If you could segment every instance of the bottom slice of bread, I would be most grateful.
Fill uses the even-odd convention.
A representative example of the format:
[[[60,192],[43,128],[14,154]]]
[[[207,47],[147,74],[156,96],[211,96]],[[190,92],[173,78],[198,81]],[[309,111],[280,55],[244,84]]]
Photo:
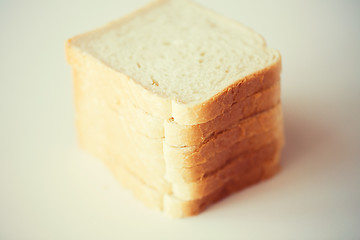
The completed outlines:
[[[267,179],[273,176],[280,169],[279,162],[279,153],[272,161],[267,163],[260,167],[256,167],[250,170],[246,173],[230,180],[222,187],[218,189],[212,193],[200,199],[185,201],[178,199],[173,196],[165,195],[164,200],[164,214],[173,218],[181,218],[196,215],[200,213],[213,204],[234,193],[254,184]]]
[[[240,178],[254,169],[260,169],[269,162],[272,162],[274,158],[276,158],[283,144],[283,138],[279,138],[271,143],[261,147],[255,151],[251,151],[240,155],[229,162],[223,167],[214,172],[208,173],[201,179],[195,182],[172,182],[172,194],[180,199],[189,201],[191,200],[200,199],[209,195],[218,189],[222,188],[229,182],[233,181],[233,179]]]
[[[279,170],[279,162],[280,150],[270,159],[266,159],[260,164],[253,167],[246,172],[230,179],[219,188],[215,190],[210,194],[202,198],[191,200],[182,200],[173,195],[165,194],[149,186],[133,174],[123,166],[118,164],[116,165],[106,162],[107,165],[117,179],[123,186],[131,191],[137,199],[141,201],[145,206],[162,211],[168,216],[174,218],[179,218],[191,216],[199,214],[211,205],[217,202],[233,193],[251,185],[271,177]]]

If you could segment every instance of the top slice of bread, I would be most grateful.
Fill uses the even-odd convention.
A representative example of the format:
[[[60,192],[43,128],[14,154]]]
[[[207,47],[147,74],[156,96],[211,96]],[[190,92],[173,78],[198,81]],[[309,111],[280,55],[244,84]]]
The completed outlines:
[[[262,37],[245,26],[218,15],[191,2],[184,0],[159,0],[146,7],[126,17],[94,31],[77,36],[67,42],[67,50],[68,60],[72,65],[81,64],[83,58],[91,58],[95,59],[106,68],[119,74],[119,79],[132,82],[126,84],[133,95],[144,95],[135,100],[140,108],[156,116],[166,119],[172,118],[178,123],[187,125],[207,122],[221,114],[234,103],[270,85],[279,79],[281,67],[281,57],[277,51],[268,47]]]

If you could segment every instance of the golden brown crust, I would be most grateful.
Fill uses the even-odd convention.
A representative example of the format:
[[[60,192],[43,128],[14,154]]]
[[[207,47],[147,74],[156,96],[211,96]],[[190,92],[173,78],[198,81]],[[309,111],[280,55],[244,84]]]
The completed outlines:
[[[169,182],[180,183],[188,183],[200,181],[205,178],[211,173],[213,173],[227,166],[229,163],[245,154],[258,151],[271,142],[275,140],[279,141],[281,144],[283,141],[283,133],[281,129],[277,129],[275,134],[271,131],[265,134],[259,135],[249,138],[234,144],[230,147],[222,150],[207,157],[205,156],[200,156],[206,159],[206,162],[192,167],[180,168],[171,168],[166,165],[166,173],[165,177]]]
[[[214,171],[208,172],[202,178],[195,182],[173,182],[172,187],[173,195],[179,199],[186,200],[192,200],[196,199],[201,198],[210,194],[215,190],[222,187],[227,182],[231,179],[235,177],[243,175],[251,169],[259,167],[263,164],[273,160],[279,153],[283,144],[283,140],[284,139],[280,138],[265,146],[255,151],[250,151],[235,157],[231,159],[224,165]]]
[[[177,123],[185,125],[192,125],[207,122],[222,114],[235,103],[241,101],[247,97],[268,88],[280,80],[281,64],[281,59],[279,54],[279,59],[271,65],[257,72],[237,81],[208,100],[193,106],[186,105],[173,102],[172,107],[172,116]]]
[[[245,119],[251,117],[256,117],[258,114],[270,109],[279,104],[280,100],[280,82],[276,82],[275,84],[264,90],[256,93],[246,98],[242,101],[234,103],[232,107],[226,110],[223,114],[218,116],[212,120],[201,124],[191,125],[182,125],[172,121],[166,121],[164,127],[165,137],[165,141],[168,145],[175,146],[187,146],[198,145],[213,135],[226,129],[232,128],[232,125],[237,124],[239,120]]]
[[[279,136],[282,136],[282,123],[281,105],[278,106],[270,110],[268,114],[262,114],[257,118],[241,121],[233,128],[229,129],[214,136],[201,145],[193,148],[180,148],[170,147],[164,144],[163,149],[167,168],[179,169],[180,168],[190,168],[195,166],[204,165],[217,161],[221,158],[226,158],[230,156],[227,154],[239,154],[243,151],[255,149],[266,144],[273,139]]]
[[[213,204],[228,196],[233,193],[241,190],[244,188],[269,178],[276,174],[279,169],[279,155],[276,155],[272,161],[265,163],[261,166],[251,169],[247,172],[237,177],[232,179],[225,183],[223,187],[219,188],[210,194],[205,197],[198,199],[186,201],[181,200],[171,196],[165,195],[163,203],[164,203],[164,208],[163,210],[167,216],[174,218],[180,218],[192,216],[196,215],[200,213]]]

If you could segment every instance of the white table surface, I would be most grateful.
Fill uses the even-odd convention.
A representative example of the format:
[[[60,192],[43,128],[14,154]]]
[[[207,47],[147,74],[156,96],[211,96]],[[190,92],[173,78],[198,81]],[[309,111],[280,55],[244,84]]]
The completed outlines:
[[[116,182],[100,162],[77,148],[74,125],[74,116],[70,67],[65,63],[64,43],[67,38],[101,25],[119,17],[145,4],[146,0],[39,1],[19,1],[1,0],[0,5],[0,175],[0,239],[50,240],[55,239],[278,239],[360,239],[360,83],[360,1],[303,1],[197,0],[202,4],[249,26],[264,35],[269,45],[280,50],[283,57],[282,91],[287,142],[283,156],[283,170],[273,179],[234,195],[215,205],[199,216],[180,220],[169,219],[157,212],[146,208]]]

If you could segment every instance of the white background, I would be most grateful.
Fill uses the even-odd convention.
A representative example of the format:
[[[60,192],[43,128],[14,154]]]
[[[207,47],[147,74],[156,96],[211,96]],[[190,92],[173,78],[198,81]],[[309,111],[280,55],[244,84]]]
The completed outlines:
[[[197,0],[202,4],[228,17],[238,20],[264,35],[269,45],[280,50],[283,57],[282,92],[287,142],[283,156],[283,170],[275,178],[234,195],[215,205],[199,216],[180,220],[170,220],[160,213],[146,208],[116,182],[101,163],[77,148],[75,137],[71,74],[64,57],[64,43],[67,38],[102,25],[127,13],[145,4],[147,0],[38,1],[20,1],[0,0],[0,236],[0,240],[17,239],[35,240],[48,239],[250,239],[360,239],[360,83],[360,5],[358,1],[273,1]]]

